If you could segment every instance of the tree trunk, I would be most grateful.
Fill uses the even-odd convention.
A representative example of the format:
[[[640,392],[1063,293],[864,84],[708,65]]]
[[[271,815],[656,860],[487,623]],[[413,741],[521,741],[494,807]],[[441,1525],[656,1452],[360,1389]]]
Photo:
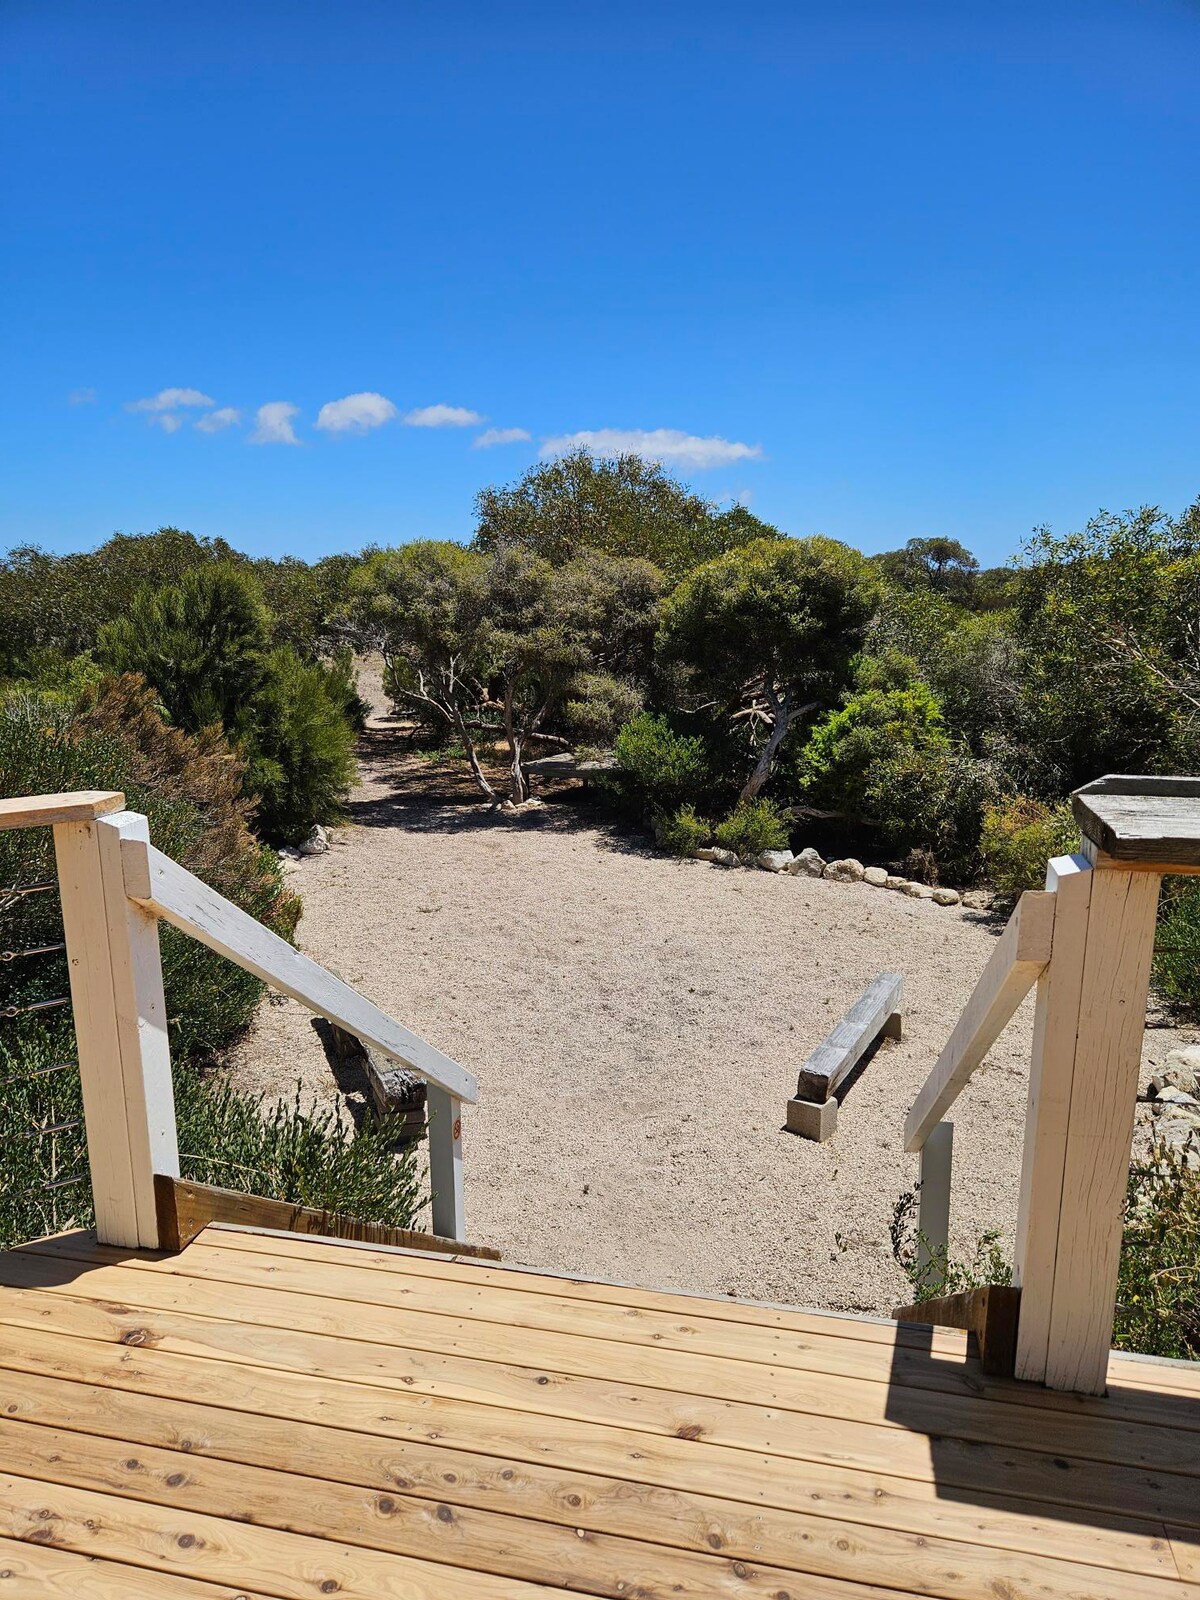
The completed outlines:
[[[739,804],[754,799],[761,791],[771,774],[778,749],[794,721],[808,712],[817,709],[819,703],[814,701],[794,708],[789,705],[787,694],[780,696],[768,682],[766,686],[766,696],[771,707],[774,719],[771,732],[739,796]]]
[[[474,744],[461,713],[456,706],[452,714],[454,724],[464,747],[471,772],[482,793],[493,803],[499,803],[500,798],[489,782],[481,767]]]
[[[504,700],[504,723],[510,758],[510,799],[515,806],[521,804],[527,796],[524,774],[521,769],[521,753],[523,745],[523,734],[516,726],[513,703],[513,690],[511,682],[506,682]]]

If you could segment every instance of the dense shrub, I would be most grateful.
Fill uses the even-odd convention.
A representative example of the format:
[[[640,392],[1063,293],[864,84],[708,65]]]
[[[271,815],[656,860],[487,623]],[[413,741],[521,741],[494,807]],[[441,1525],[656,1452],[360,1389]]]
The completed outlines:
[[[729,817],[716,827],[715,836],[719,847],[733,851],[743,859],[749,860],[766,850],[785,849],[788,843],[788,828],[784,817],[771,800],[761,797],[755,800],[740,802]]]
[[[686,804],[677,809],[673,814],[659,813],[654,820],[655,838],[660,846],[671,853],[683,857],[693,856],[696,851],[707,844],[712,835],[712,825],[698,814],[692,805]]]
[[[1188,1163],[1200,1161],[1200,1136],[1193,1135],[1191,1152],[1158,1147],[1130,1169],[1113,1341],[1115,1347],[1158,1356],[1200,1360],[1200,1170]]]
[[[191,734],[218,725],[245,756],[245,790],[257,799],[256,824],[263,835],[278,842],[297,843],[316,822],[338,821],[353,772],[353,689],[345,657],[331,665],[302,659],[290,645],[271,646],[271,619],[256,578],[247,567],[216,563],[188,571],[180,584],[137,593],[127,614],[102,628],[98,648],[101,660],[117,671],[140,673],[154,688],[171,720]]]
[[[626,680],[605,674],[585,674],[578,679],[563,709],[563,721],[566,732],[580,746],[586,748],[610,747],[620,728],[633,719],[642,708],[642,695],[637,687]]]
[[[700,738],[675,732],[666,716],[642,712],[620,729],[615,742],[615,756],[628,793],[656,810],[672,812],[685,802],[698,798],[704,791],[708,774],[705,746]]]
[[[1200,882],[1193,878],[1169,878],[1164,880],[1157,933],[1153,975],[1156,991],[1169,1005],[1190,1013],[1200,1012]]]
[[[1048,860],[1053,856],[1069,853],[1078,846],[1079,830],[1067,801],[1052,806],[1027,796],[1016,796],[988,808],[984,815],[981,838],[981,848],[989,878],[1000,895],[1013,899],[1025,890],[1044,887]]]

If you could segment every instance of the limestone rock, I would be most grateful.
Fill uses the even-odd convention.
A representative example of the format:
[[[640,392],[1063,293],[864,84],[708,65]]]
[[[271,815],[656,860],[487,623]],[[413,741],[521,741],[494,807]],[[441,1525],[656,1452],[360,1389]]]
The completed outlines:
[[[934,888],[932,896],[933,901],[940,906],[952,906],[958,904],[961,898],[958,892],[952,889],[944,887]]]
[[[757,856],[757,864],[760,869],[775,873],[787,871],[794,858],[791,850],[764,850]]]
[[[889,874],[882,868],[873,866],[865,868],[862,881],[872,886],[879,887],[887,887]]]
[[[894,891],[902,891],[906,888],[907,881],[903,876],[891,874],[886,874],[885,888]]]
[[[793,875],[807,875],[815,877],[822,877],[825,867],[825,861],[813,847],[806,847],[789,864],[786,870]]]
[[[1151,1103],[1156,1113],[1163,1113],[1170,1111],[1200,1112],[1200,1100],[1191,1094],[1171,1084],[1162,1084],[1157,1090]],[[1156,1080],[1151,1081],[1152,1090],[1156,1087]]]
[[[990,908],[992,901],[992,896],[990,892],[985,890],[971,890],[962,894],[961,903],[965,909],[978,910],[986,910]]]
[[[300,850],[294,847],[288,846],[284,846],[278,850],[278,857],[283,860],[296,862],[303,858]]]
[[[1189,1094],[1200,1094],[1200,1045],[1190,1045],[1175,1049],[1168,1054],[1162,1071],[1151,1084],[1159,1087],[1169,1084]]]
[[[863,881],[865,870],[862,863],[853,858],[846,858],[830,862],[825,868],[823,876],[828,879],[839,882],[859,882]]]
[[[740,866],[740,860],[736,852],[714,846],[710,859],[715,863],[727,867],[736,867]]]
[[[697,849],[694,853],[695,859],[712,862],[716,857],[716,847],[705,846]]]
[[[325,829],[319,824],[315,824],[309,834],[298,848],[301,855],[312,856],[327,852],[330,847],[328,835]]]
[[[932,900],[935,892],[931,886],[911,880],[906,880],[902,892],[910,897],[925,900]]]

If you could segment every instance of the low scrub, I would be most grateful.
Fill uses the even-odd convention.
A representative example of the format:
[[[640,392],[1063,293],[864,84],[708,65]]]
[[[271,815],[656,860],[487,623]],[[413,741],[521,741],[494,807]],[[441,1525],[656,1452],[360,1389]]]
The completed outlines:
[[[697,813],[693,806],[685,803],[671,815],[660,813],[654,819],[654,834],[660,847],[677,856],[690,857],[699,849],[707,844],[712,836],[712,825]]]
[[[727,819],[717,826],[716,839],[719,846],[734,852],[743,860],[753,859],[766,850],[785,849],[788,844],[788,830],[786,820],[778,808],[768,799],[761,798],[741,802]]]
[[[1006,899],[1014,899],[1025,890],[1043,888],[1047,864],[1051,857],[1071,852],[1078,847],[1079,828],[1066,801],[1052,806],[1028,796],[1017,796],[987,808],[985,812],[980,846],[989,879],[999,894]]]

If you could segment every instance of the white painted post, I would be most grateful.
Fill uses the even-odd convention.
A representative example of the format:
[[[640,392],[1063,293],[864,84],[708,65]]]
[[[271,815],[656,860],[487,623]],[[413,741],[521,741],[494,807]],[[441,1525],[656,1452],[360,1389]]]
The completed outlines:
[[[148,820],[135,812],[120,812],[86,821],[56,824],[54,833],[98,1238],[101,1242],[129,1248],[158,1248],[159,1242],[153,1186],[155,1172],[178,1177],[179,1169],[169,1050],[156,917],[127,899],[121,859],[121,839],[148,840]]]
[[[465,1205],[461,1124],[461,1101],[439,1086],[430,1082],[427,1093],[429,1120],[429,1167],[432,1196],[432,1231],[442,1237],[465,1241]]]
[[[1055,948],[1039,999],[1018,1235],[1017,1270],[1022,1293],[1016,1375],[1044,1381],[1051,1388],[1101,1395],[1106,1389],[1123,1215],[1160,880],[1155,871],[1088,868],[1085,857],[1052,862],[1062,903],[1055,920]]]
[[[917,1259],[918,1268],[927,1270],[940,1253],[948,1252],[953,1150],[953,1123],[943,1120],[933,1127],[920,1151],[920,1180]]]

